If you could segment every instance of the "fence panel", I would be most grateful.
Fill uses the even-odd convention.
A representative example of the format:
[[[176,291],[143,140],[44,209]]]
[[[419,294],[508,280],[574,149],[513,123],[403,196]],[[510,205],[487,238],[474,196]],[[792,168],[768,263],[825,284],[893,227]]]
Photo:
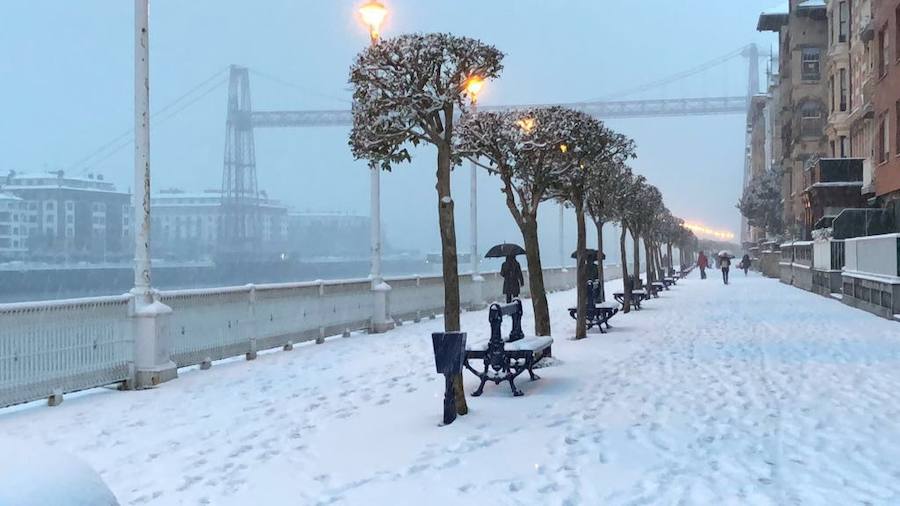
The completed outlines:
[[[0,407],[47,397],[55,393],[64,393],[106,385],[130,379],[133,371],[134,350],[130,320],[128,316],[129,296],[117,296],[55,301],[4,304],[0,306]]]

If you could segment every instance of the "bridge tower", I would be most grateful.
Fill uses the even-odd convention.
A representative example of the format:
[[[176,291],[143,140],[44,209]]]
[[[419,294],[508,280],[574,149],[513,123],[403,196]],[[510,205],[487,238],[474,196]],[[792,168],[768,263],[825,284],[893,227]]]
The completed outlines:
[[[235,259],[253,251],[260,238],[260,228],[259,197],[257,181],[251,98],[248,68],[231,64],[229,71],[229,81],[226,126],[226,137],[222,178],[221,215],[218,233],[218,253],[220,257]]]

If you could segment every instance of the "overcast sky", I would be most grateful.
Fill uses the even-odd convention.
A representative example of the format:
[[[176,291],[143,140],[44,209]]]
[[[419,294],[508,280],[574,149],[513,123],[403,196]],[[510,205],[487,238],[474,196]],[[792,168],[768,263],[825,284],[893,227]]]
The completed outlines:
[[[571,102],[599,98],[685,70],[756,41],[766,53],[774,38],[755,32],[757,15],[776,0],[443,0],[390,0],[385,36],[407,32],[447,31],[484,40],[507,53],[502,79],[487,85],[482,104]],[[133,125],[133,2],[126,0],[1,0],[0,9],[0,96],[4,105],[0,129],[0,171],[56,170],[101,173],[127,191],[133,168],[131,143],[112,155],[84,166],[75,164]],[[157,110],[232,63],[250,66],[254,109],[349,109],[348,68],[355,53],[367,43],[367,36],[354,16],[357,0],[151,0],[151,85],[153,110]],[[661,189],[669,208],[678,215],[719,229],[738,230],[739,216],[734,205],[740,193],[744,151],[743,115],[710,117],[610,120],[607,124],[637,139],[639,157],[632,165]],[[365,163],[353,161],[347,146],[348,128],[257,130],[256,143],[259,188],[299,210],[368,213],[368,178]],[[155,188],[198,190],[221,187],[226,89],[213,83],[191,105],[170,118],[163,114],[154,121],[151,158]],[[439,245],[432,150],[417,150],[414,162],[383,176],[383,215],[389,243],[435,252]],[[737,58],[707,74],[627,98],[740,95],[746,93],[746,61]],[[493,178],[480,175],[480,244],[519,239]],[[461,251],[468,242],[468,166],[457,170],[454,189]],[[555,208],[545,204],[542,221],[544,249],[556,250]]]

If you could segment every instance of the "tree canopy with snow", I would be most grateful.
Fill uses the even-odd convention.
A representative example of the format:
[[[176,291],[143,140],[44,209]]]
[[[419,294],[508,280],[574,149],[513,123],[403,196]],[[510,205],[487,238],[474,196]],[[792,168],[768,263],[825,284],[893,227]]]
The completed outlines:
[[[577,221],[577,278],[578,292],[577,315],[575,339],[586,338],[587,268],[585,212],[587,192],[591,185],[598,179],[604,179],[609,167],[618,165],[635,156],[635,145],[631,139],[606,127],[602,122],[585,113],[573,111],[563,127],[564,138],[552,155],[562,167],[550,191],[551,196],[574,207]]]
[[[781,180],[782,176],[779,170],[769,170],[758,177],[752,179],[750,183],[744,190],[743,195],[739,200],[737,207],[750,225],[761,229],[770,234],[781,234],[784,228],[782,209]]]
[[[581,113],[561,107],[538,107],[512,111],[484,112],[464,117],[458,132],[458,151],[500,178],[507,206],[523,237],[528,263],[530,290],[535,318],[535,331],[537,335],[550,335],[550,320],[544,284],[538,239],[537,216],[539,204],[548,199],[554,186],[570,167],[568,161],[560,156],[560,146],[570,141],[572,127],[581,117]]]
[[[354,158],[369,160],[374,169],[392,170],[393,165],[411,160],[410,147],[425,143],[433,145],[437,150],[436,190],[441,240],[444,289],[444,325],[446,331],[460,331],[460,305],[458,265],[454,211],[450,180],[451,170],[462,160],[454,145],[454,127],[456,109],[467,109],[466,83],[471,79],[487,80],[498,77],[502,69],[503,54],[494,47],[475,39],[442,33],[427,34],[410,34],[380,40],[360,53],[351,67],[350,82],[353,86],[352,128],[349,142]],[[453,381],[459,414],[467,413],[461,375]]]

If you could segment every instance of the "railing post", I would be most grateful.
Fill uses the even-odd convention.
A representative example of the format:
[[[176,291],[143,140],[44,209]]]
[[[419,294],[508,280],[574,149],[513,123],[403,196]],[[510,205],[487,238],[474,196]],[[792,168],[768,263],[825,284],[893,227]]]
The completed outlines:
[[[323,280],[318,280],[318,289],[319,303],[320,301],[319,308],[320,312],[324,310],[322,303],[323,298],[325,294],[325,285]],[[325,341],[325,326],[320,325],[318,330],[318,334],[315,343],[318,344],[323,344]]]
[[[389,316],[389,296],[391,288],[383,279],[377,278],[372,280],[371,289],[373,300],[373,312],[370,324],[369,333],[381,333],[386,332],[394,328],[394,323]]]
[[[248,316],[249,322],[248,326],[250,330],[249,346],[249,350],[246,354],[246,360],[255,360],[257,357],[257,332],[256,309],[256,300],[257,296],[256,292],[255,285],[251,284],[249,286],[248,303]]]

